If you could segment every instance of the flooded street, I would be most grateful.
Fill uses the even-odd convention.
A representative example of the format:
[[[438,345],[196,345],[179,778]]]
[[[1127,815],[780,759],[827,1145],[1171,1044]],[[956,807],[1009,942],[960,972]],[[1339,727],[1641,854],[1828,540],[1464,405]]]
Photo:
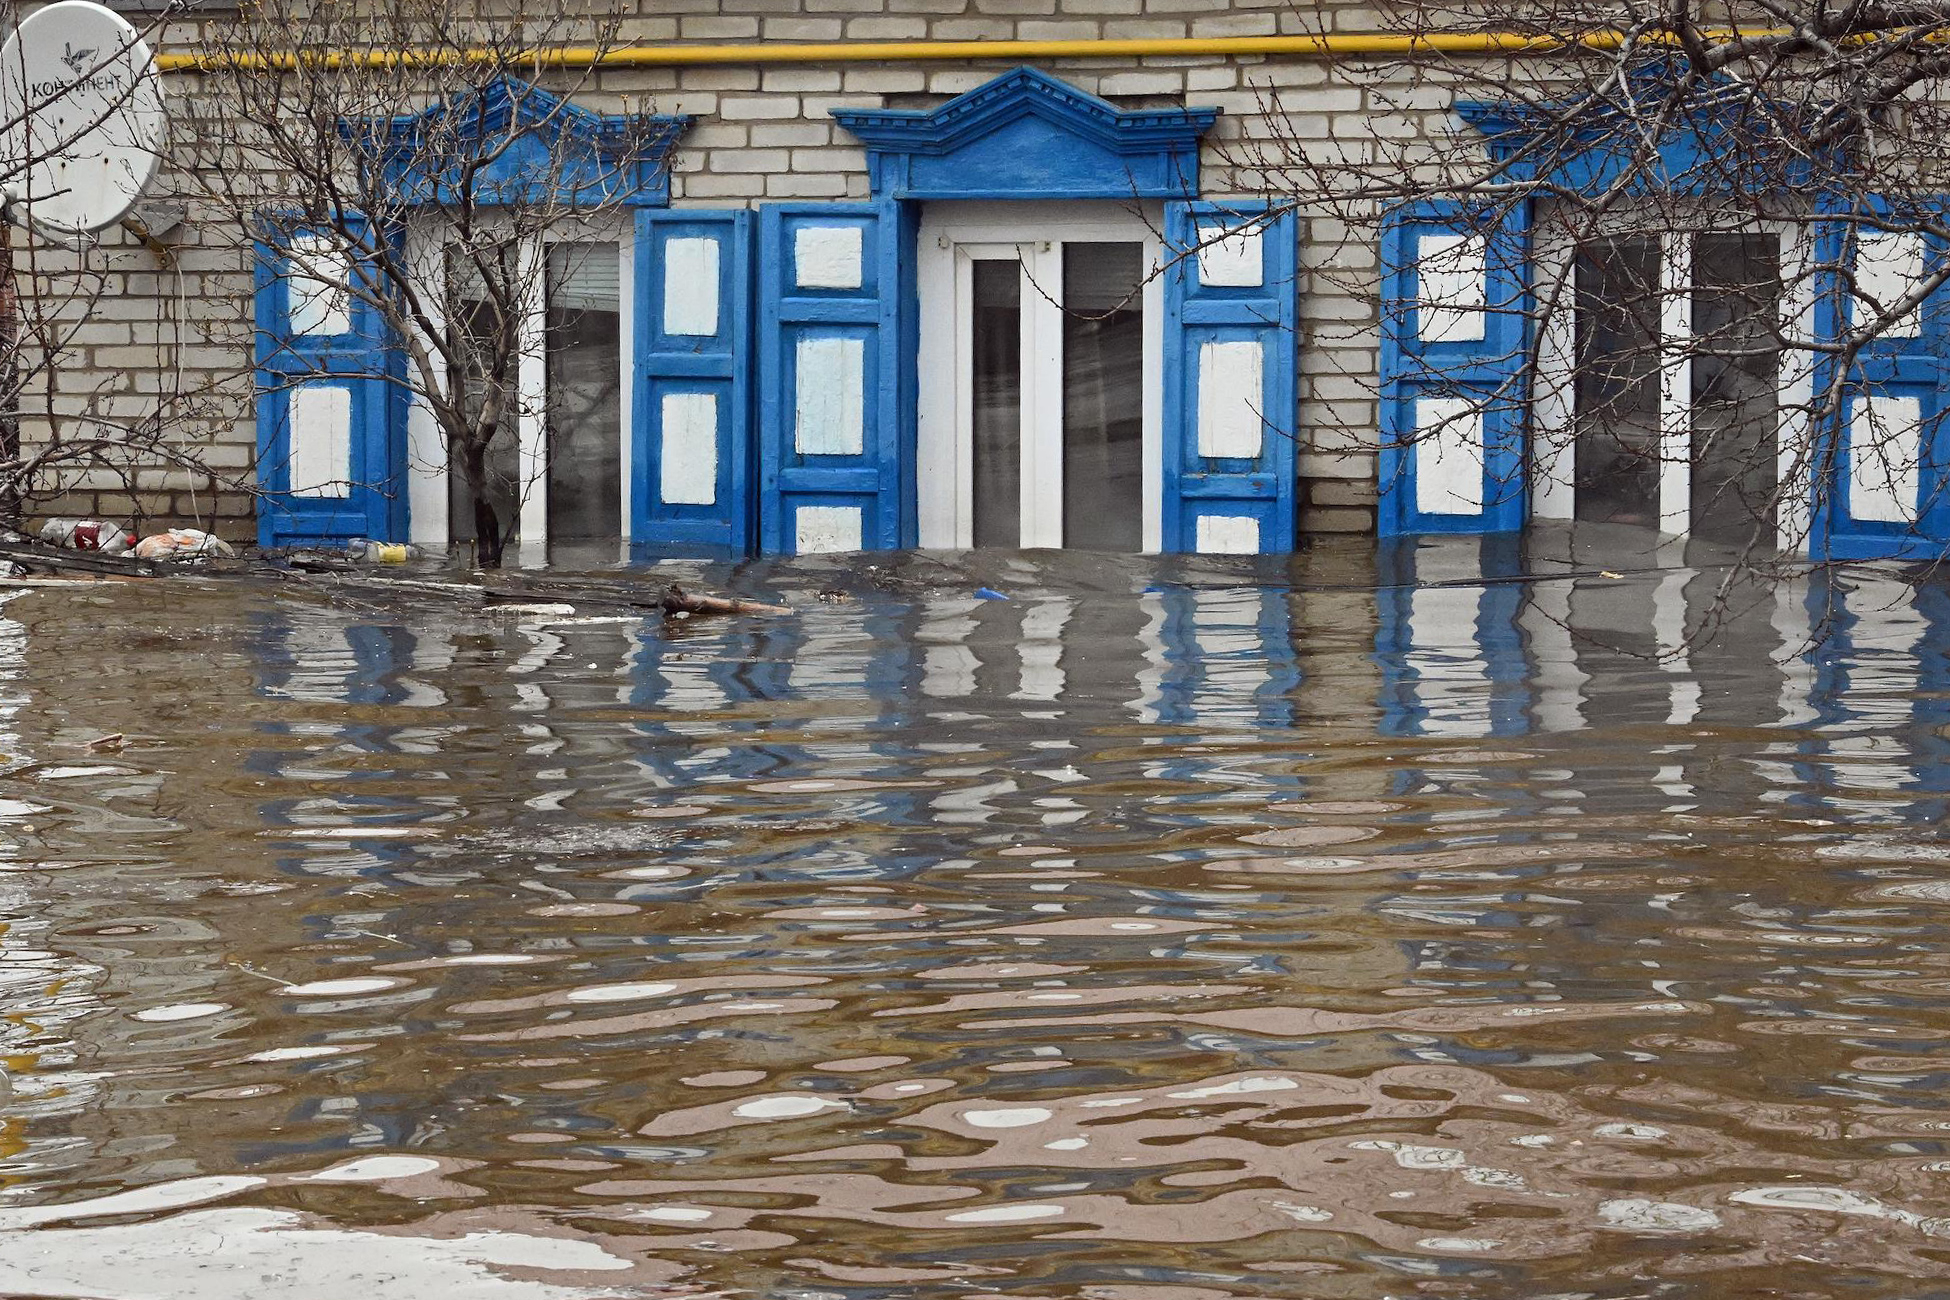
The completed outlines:
[[[75,1297],[916,1297],[1907,1297],[1950,1295],[1950,764],[1950,587],[1867,566],[1754,586],[1602,534],[1591,545],[1458,541],[1378,557],[1367,540],[1266,561],[916,554],[670,570],[796,608],[792,616],[691,619],[329,600],[301,587],[180,580],[15,594],[0,609],[0,1065],[0,1294]]]

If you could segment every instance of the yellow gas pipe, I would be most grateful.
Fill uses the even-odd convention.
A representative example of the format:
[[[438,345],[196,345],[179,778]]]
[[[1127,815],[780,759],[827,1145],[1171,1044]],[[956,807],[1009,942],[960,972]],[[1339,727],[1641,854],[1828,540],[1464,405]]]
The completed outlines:
[[[322,67],[381,67],[483,62],[538,68],[639,67],[745,64],[794,64],[981,60],[992,61],[1185,56],[1275,56],[1323,59],[1427,55],[1488,56],[1572,50],[1617,50],[1632,37],[1614,29],[1562,35],[1506,32],[1100,39],[796,43],[792,42],[633,44],[612,47],[570,46],[531,50],[515,56],[489,49],[443,52],[399,51],[240,53],[163,53],[155,59],[161,71],[287,70],[304,61]],[[1744,29],[1723,35],[1754,37],[1792,34],[1786,29]]]

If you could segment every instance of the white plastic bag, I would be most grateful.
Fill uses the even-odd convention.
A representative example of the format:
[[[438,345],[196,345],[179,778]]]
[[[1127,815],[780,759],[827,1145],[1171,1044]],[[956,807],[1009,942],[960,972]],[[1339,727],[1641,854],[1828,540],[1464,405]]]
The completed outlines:
[[[205,532],[194,529],[171,529],[142,539],[134,548],[135,557],[147,560],[183,560],[211,556],[228,557],[236,555],[234,549],[227,543]]]

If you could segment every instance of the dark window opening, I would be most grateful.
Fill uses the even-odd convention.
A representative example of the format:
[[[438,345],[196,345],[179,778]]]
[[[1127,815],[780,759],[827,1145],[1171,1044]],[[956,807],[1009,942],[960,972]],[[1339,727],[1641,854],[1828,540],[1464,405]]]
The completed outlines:
[[[1577,520],[1657,526],[1660,458],[1660,242],[1655,238],[1613,238],[1581,243],[1575,258],[1576,335],[1574,513]]]
[[[1143,244],[1136,242],[1065,243],[1063,253],[1063,538],[1065,547],[1134,553],[1142,548]]]
[[[1693,252],[1691,442],[1691,532],[1697,536],[1734,543],[1752,540],[1758,531],[1770,538],[1776,522],[1775,497],[1778,484],[1778,381],[1780,361],[1779,317],[1782,294],[1778,237],[1764,232],[1698,235]]]
[[[548,533],[552,553],[559,542],[612,540],[621,537],[622,419],[619,248],[615,243],[554,244],[548,252],[545,336]]]
[[[450,343],[449,390],[459,401],[469,432],[477,430],[491,394],[497,397],[500,415],[486,443],[484,500],[492,507],[504,543],[516,536],[521,494],[515,395],[516,363],[511,345],[514,327],[512,298],[518,297],[517,248],[511,243],[487,251],[491,269],[485,276],[473,258],[459,247],[447,250],[445,312]],[[449,445],[449,540],[456,545],[472,544],[476,539],[476,520],[464,466],[464,447]]]
[[[974,544],[979,547],[1016,547],[1020,545],[1021,429],[1021,262],[983,259],[972,263],[972,380]]]

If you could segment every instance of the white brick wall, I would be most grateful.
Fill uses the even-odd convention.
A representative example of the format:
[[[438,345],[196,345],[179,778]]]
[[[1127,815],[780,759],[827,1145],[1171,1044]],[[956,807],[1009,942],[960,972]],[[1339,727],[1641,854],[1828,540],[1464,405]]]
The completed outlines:
[[[256,440],[248,397],[250,292],[248,248],[195,213],[176,235],[178,267],[162,267],[152,252],[113,236],[101,258],[103,294],[63,355],[57,374],[28,399],[27,435],[45,438],[51,425],[99,416],[175,421],[198,440],[208,464],[229,472],[247,470]],[[594,105],[694,114],[698,120],[673,159],[674,205],[747,206],[783,198],[861,199],[868,195],[864,153],[830,119],[835,107],[919,106],[975,87],[1015,65],[1011,60],[972,65],[928,63],[607,68],[590,78],[583,98]],[[626,22],[623,40],[711,42],[1218,36],[1313,30],[1373,30],[1380,22],[1365,5],[1293,9],[1280,0],[642,0],[646,12]],[[1360,152],[1375,136],[1412,135],[1443,119],[1449,92],[1431,76],[1375,93],[1327,63],[1307,59],[1186,57],[1148,59],[1068,59],[1041,65],[1081,88],[1148,106],[1181,103],[1225,109],[1204,153],[1203,180],[1208,195],[1251,194],[1282,179],[1267,169],[1281,140],[1307,150]],[[1321,213],[1303,222],[1301,398],[1295,421],[1302,440],[1303,530],[1365,531],[1373,527],[1377,335],[1370,277],[1375,261],[1374,232]],[[246,533],[250,499],[203,478],[151,470],[142,476],[140,505],[159,517],[215,507],[233,518],[226,531]],[[48,507],[127,515],[130,508],[88,495],[120,487],[97,477]],[[36,253],[45,279],[58,280],[73,258],[57,249]],[[1275,100],[1283,116],[1275,130],[1262,115]],[[197,93],[189,78],[177,78],[171,95]]]

